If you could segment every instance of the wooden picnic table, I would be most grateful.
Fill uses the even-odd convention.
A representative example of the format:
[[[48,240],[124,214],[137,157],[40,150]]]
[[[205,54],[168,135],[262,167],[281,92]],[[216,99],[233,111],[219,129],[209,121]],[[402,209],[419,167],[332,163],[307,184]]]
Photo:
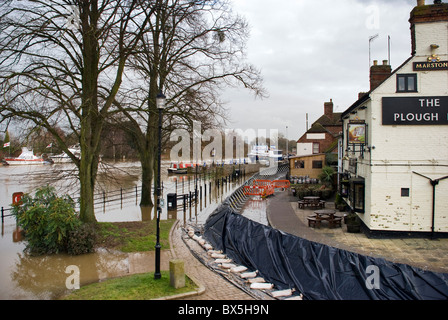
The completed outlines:
[[[320,209],[322,210],[318,210],[314,211],[314,215],[308,216],[307,218],[310,226],[317,227],[315,226],[320,227],[321,223],[321,221],[328,221],[329,223],[329,227],[332,228],[337,226],[341,227],[342,225],[342,217],[335,216],[336,211],[331,209]]]
[[[317,208],[315,207],[325,208],[325,201],[319,199],[321,198],[317,196],[305,196],[303,199],[298,201],[298,207],[299,209],[303,209],[307,207],[312,207]]]

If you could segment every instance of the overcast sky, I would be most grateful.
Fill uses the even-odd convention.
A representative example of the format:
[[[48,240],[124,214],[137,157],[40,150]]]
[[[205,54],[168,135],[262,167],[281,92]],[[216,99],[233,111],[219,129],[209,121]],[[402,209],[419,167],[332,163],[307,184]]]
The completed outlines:
[[[333,99],[335,112],[342,112],[357,100],[358,92],[369,92],[369,37],[379,34],[377,38],[371,42],[371,60],[378,60],[381,64],[383,59],[388,59],[388,36],[390,36],[390,57],[392,69],[398,68],[410,55],[411,48],[409,16],[411,11],[416,4],[416,0],[339,0],[284,0],[280,1],[266,0],[233,0],[235,13],[243,15],[247,20],[251,28],[251,36],[247,46],[247,57],[250,62],[261,70],[269,97],[263,100],[255,99],[251,93],[244,89],[231,89],[225,93],[224,98],[230,111],[232,122],[227,125],[231,129],[278,129],[280,133],[286,134],[286,126],[288,126],[288,138],[297,140],[306,130],[306,113],[308,113],[310,125],[322,115],[324,102]],[[427,4],[432,4],[432,0],[426,0]]]

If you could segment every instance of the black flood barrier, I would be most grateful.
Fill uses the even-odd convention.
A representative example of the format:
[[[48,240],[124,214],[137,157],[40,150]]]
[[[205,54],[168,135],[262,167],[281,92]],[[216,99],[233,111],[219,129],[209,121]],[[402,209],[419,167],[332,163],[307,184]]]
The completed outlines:
[[[233,211],[225,201],[206,221],[204,236],[216,249],[221,250],[237,263],[245,266],[253,270],[258,270],[261,277],[273,284],[280,290],[294,288],[304,295],[304,299],[315,300],[433,300],[448,299],[448,274],[431,272],[404,264],[394,263],[383,259],[366,256],[307,240],[255,222]]]

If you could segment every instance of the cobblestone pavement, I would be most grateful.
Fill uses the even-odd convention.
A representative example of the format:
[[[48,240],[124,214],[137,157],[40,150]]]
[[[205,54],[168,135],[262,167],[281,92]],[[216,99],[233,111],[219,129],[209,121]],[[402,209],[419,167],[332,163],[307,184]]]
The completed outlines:
[[[186,245],[182,239],[182,231],[178,223],[172,230],[170,239],[172,256],[185,261],[185,270],[186,274],[199,281],[205,288],[205,292],[200,295],[186,298],[189,300],[254,300],[254,298],[218,274],[207,267],[197,259]]]

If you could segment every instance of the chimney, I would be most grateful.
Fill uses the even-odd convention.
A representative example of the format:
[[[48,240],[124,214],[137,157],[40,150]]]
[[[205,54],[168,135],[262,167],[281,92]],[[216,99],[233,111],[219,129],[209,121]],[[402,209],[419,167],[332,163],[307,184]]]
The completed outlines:
[[[324,105],[324,115],[328,116],[330,119],[333,118],[333,103],[331,98],[330,101],[331,102],[325,102]]]
[[[377,86],[391,75],[391,67],[392,66],[388,65],[388,60],[383,60],[383,64],[379,66],[377,60],[374,60],[374,63],[372,67],[371,65],[370,72],[370,90],[374,90]]]
[[[425,34],[416,32],[416,25],[425,23],[444,22],[448,22],[448,4],[437,0],[433,1],[434,4],[426,5],[424,0],[418,0],[417,5],[411,12],[409,21],[411,25],[410,27],[411,31],[411,44],[412,50],[411,54],[415,55],[419,49],[421,55],[428,55],[429,45],[427,45],[427,42],[435,41],[439,40],[436,37],[439,32],[432,32],[434,33],[429,35],[427,31]],[[444,29],[442,26],[441,31],[446,30],[446,26]],[[416,39],[416,34],[418,34],[419,39]]]
[[[358,95],[358,101],[360,99],[368,93],[366,92],[359,92]]]

